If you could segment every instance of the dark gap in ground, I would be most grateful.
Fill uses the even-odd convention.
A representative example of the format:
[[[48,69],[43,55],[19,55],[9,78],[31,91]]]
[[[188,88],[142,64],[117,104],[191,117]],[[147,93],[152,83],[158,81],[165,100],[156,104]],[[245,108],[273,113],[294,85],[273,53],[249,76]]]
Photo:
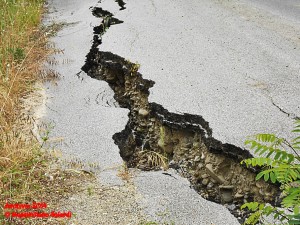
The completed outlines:
[[[126,3],[122,0],[115,0],[118,4],[120,6],[120,10],[122,10],[126,9],[125,5]]]
[[[158,104],[148,102],[149,90],[156,83],[151,80],[144,79],[138,71],[139,65],[130,62],[121,57],[110,52],[103,52],[98,50],[97,46],[102,43],[102,36],[109,26],[124,22],[113,17],[111,13],[100,8],[94,8],[93,14],[103,19],[100,26],[94,28],[95,33],[93,46],[87,56],[86,63],[82,68],[90,77],[107,82],[114,92],[114,97],[121,107],[129,109],[128,122],[124,130],[114,135],[113,139],[118,146],[122,157],[129,167],[137,167],[144,170],[157,169],[172,167],[189,180],[193,188],[204,198],[225,205],[242,223],[247,215],[247,212],[243,212],[238,208],[246,201],[262,201],[274,204],[278,202],[279,190],[278,186],[260,181],[255,180],[256,172],[255,168],[249,169],[240,164],[241,160],[252,157],[248,151],[227,143],[224,144],[212,137],[212,131],[208,123],[202,116],[189,114],[181,114],[171,113]]]

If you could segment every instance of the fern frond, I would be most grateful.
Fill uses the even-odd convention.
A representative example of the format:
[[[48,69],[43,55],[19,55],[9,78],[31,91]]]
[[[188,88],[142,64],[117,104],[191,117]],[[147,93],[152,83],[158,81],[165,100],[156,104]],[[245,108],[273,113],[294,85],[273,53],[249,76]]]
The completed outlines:
[[[274,183],[277,181],[281,183],[282,184],[290,183],[298,180],[299,178],[300,180],[300,165],[296,165],[294,166],[287,164],[281,164],[277,167],[276,167],[264,170],[261,172],[256,176],[256,180],[258,180],[262,178],[264,178],[265,181],[272,180],[270,181]]]
[[[297,154],[296,150],[300,150],[300,136],[297,137],[293,139],[291,145],[293,146],[291,146],[292,148],[295,152]],[[300,132],[300,119],[297,119],[295,123],[296,125],[293,131],[291,132],[298,133]]]
[[[293,142],[295,142],[300,141],[300,136],[298,138],[297,136],[294,140],[293,138]]]
[[[269,146],[276,146],[281,144],[284,140],[285,139],[277,137],[275,134],[269,134],[263,133],[265,134],[258,134],[254,136],[255,140],[261,142],[268,143],[272,144]]]
[[[263,218],[263,216],[268,216],[272,214],[274,215],[272,216],[278,218],[281,222],[285,221],[288,219],[287,216],[284,211],[280,210],[276,207],[274,207],[268,204],[269,205],[265,205],[264,203],[253,202],[249,202],[244,204],[241,206],[241,209],[247,208],[249,210],[253,212],[247,219],[244,224],[244,225],[249,224],[254,225],[258,223],[258,222],[262,222]]]
[[[274,169],[268,169],[270,170],[265,170],[261,172],[258,175],[257,173],[256,180],[262,179],[261,178],[263,177],[265,181],[268,181],[270,178],[273,183],[274,183],[278,180],[275,171],[274,173]]]
[[[289,220],[289,224],[293,225],[297,225],[295,224],[299,225],[300,223],[300,214],[299,213],[295,213],[294,211],[294,215],[290,215],[288,216]]]
[[[285,160],[289,163],[293,162],[295,160],[295,156],[292,154],[288,153],[284,150],[283,150],[276,148],[271,147],[273,146],[268,146],[260,143],[254,140],[248,140],[244,143],[247,145],[252,145],[249,147],[255,151],[253,152],[259,155],[263,155],[266,154],[266,158],[268,158],[272,156],[273,159],[274,157],[274,160],[284,161]],[[285,140],[281,138],[280,143],[280,144]],[[278,141],[276,145],[279,143]],[[270,138],[269,136],[268,138]]]
[[[244,223],[244,225],[254,225],[258,223],[260,218],[261,218],[261,212],[259,211],[255,211],[257,212],[252,213],[246,220]]]
[[[300,194],[300,189],[298,188],[290,188],[288,193],[286,197],[282,199],[282,205],[287,208],[291,207],[295,208],[295,206],[299,206]]]
[[[252,158],[246,159],[242,161],[241,160],[241,164],[245,163],[247,167],[251,166],[253,167],[258,166],[262,167],[263,166],[273,166],[275,162],[272,159],[263,157],[258,157],[260,158]]]
[[[295,122],[296,126],[295,124],[294,130],[291,131],[294,132],[299,133],[300,131],[300,119],[297,119]]]
[[[246,202],[248,203],[244,203],[241,207],[241,209],[245,209],[246,208],[250,210],[251,211],[255,211],[259,209],[260,203],[256,202]]]
[[[277,208],[270,205],[266,206],[265,206],[263,210],[263,214],[267,216],[268,216],[272,213],[274,213],[277,209]]]
[[[295,138],[292,142],[292,148],[296,150],[300,150],[300,137]]]

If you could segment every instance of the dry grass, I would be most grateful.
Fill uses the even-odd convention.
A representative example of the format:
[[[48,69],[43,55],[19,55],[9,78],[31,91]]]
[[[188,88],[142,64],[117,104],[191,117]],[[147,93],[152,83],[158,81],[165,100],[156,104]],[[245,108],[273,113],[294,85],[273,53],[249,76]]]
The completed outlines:
[[[133,177],[132,173],[129,170],[125,162],[124,162],[122,166],[119,168],[117,176],[121,178],[123,181],[130,182],[132,177]]]
[[[168,159],[166,155],[166,154],[153,151],[145,150],[146,151],[141,151],[140,153],[142,157],[147,159],[147,162],[150,167],[157,168],[159,167],[163,169],[163,170],[167,170],[168,168]]]
[[[51,202],[70,190],[71,186],[65,185],[62,182],[72,175],[68,172],[61,173],[59,169],[54,169],[49,167],[49,163],[52,159],[41,149],[41,145],[35,138],[31,132],[34,118],[29,114],[24,113],[24,105],[22,100],[35,90],[35,83],[39,80],[46,80],[57,78],[57,74],[49,72],[41,71],[41,66],[48,56],[53,50],[47,49],[47,36],[43,30],[39,27],[43,10],[43,0],[0,0],[0,113],[0,220],[6,221],[5,224],[18,224],[12,221],[4,220],[2,212],[5,202],[14,203],[18,202],[25,203],[30,203],[33,201]]]

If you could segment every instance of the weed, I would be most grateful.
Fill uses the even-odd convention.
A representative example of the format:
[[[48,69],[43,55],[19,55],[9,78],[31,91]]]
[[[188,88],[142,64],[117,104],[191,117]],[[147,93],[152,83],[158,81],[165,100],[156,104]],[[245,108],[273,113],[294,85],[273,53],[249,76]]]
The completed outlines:
[[[10,53],[13,57],[14,60],[18,63],[20,63],[23,59],[24,61],[25,56],[25,52],[23,48],[15,47],[17,48],[12,48],[8,49],[8,53],[9,51]]]
[[[158,225],[158,223],[151,221],[143,221],[139,224],[142,225]]]
[[[126,60],[126,62],[130,68],[129,67],[130,75],[133,76],[137,75],[137,71],[139,70],[140,66],[141,65],[137,63],[133,63],[129,60]]]
[[[118,171],[118,175],[117,173],[118,177],[119,177],[123,180],[127,182],[129,182],[132,177],[132,175],[129,170],[125,162],[124,162],[121,167]]]
[[[60,22],[62,23],[52,22],[51,24],[46,26],[42,26],[41,29],[46,35],[47,33],[47,36],[52,37],[56,36],[56,35],[63,27],[67,25],[66,23]]]
[[[93,187],[89,186],[87,190],[88,192],[89,197],[90,196],[94,194],[94,190]]]
[[[173,221],[169,222],[162,222],[160,223],[152,221],[143,221],[138,225],[175,225],[175,223]]]

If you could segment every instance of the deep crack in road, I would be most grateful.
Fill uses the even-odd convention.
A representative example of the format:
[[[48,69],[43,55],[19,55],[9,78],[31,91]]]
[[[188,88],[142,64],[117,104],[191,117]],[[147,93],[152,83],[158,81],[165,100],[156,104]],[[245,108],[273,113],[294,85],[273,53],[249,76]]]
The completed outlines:
[[[185,113],[181,114],[171,113],[160,105],[156,103],[148,101],[149,89],[154,86],[155,82],[150,80],[144,79],[138,71],[139,65],[131,62],[117,55],[107,52],[100,51],[98,47],[102,42],[102,38],[112,25],[120,24],[124,22],[116,18],[113,14],[96,6],[92,11],[94,15],[102,19],[101,25],[94,28],[93,44],[82,70],[95,79],[106,81],[114,92],[114,97],[120,106],[130,110],[128,115],[129,119],[125,129],[112,137],[119,147],[121,155],[129,167],[137,167],[144,170],[158,169],[162,167],[164,163],[160,156],[164,157],[178,168],[183,176],[189,179],[193,187],[203,197],[218,203],[235,205],[234,209],[230,210],[242,223],[247,215],[240,210],[240,206],[246,201],[269,202],[273,204],[279,204],[279,191],[278,186],[260,181],[255,181],[255,169],[246,168],[239,163],[244,159],[252,157],[249,151],[233,145],[221,142],[212,137],[212,129],[202,116]]]

